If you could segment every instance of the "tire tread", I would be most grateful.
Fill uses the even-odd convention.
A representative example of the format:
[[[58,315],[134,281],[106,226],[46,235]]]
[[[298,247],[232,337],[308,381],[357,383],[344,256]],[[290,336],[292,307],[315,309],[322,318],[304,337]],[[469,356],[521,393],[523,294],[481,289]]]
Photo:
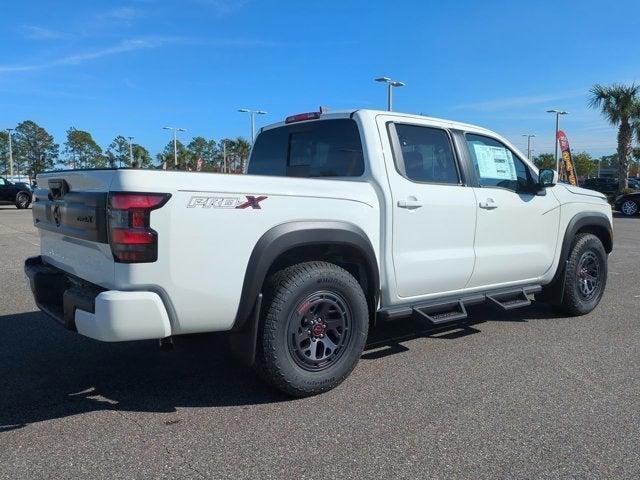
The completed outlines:
[[[300,397],[315,395],[333,388],[342,382],[353,370],[355,363],[334,381],[312,387],[296,385],[281,368],[282,362],[278,361],[280,352],[277,334],[278,323],[287,301],[301,289],[305,281],[322,271],[338,278],[355,289],[359,294],[361,305],[367,312],[367,302],[359,283],[349,272],[334,264],[322,261],[310,261],[290,266],[271,275],[266,281],[264,306],[260,326],[258,332],[258,341],[256,359],[256,367],[260,376],[268,383],[281,390],[293,396]]]
[[[567,262],[565,271],[564,294],[561,302],[557,307],[560,312],[573,316],[585,315],[595,308],[599,302],[603,294],[606,285],[607,261],[607,256],[601,241],[598,237],[590,233],[580,233],[575,236]],[[602,266],[605,274],[602,280],[603,283],[596,302],[591,308],[587,308],[583,299],[579,297],[574,287],[574,284],[576,280],[573,274],[576,270],[580,257],[584,251],[591,244],[593,248],[598,250],[604,262]]]

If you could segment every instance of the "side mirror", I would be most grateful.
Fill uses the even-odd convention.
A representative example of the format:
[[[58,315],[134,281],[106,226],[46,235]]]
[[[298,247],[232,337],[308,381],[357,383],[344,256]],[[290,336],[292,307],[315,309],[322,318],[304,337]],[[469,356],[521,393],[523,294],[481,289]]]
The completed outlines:
[[[545,188],[553,186],[557,184],[558,180],[558,174],[555,170],[549,169],[543,169],[539,171],[538,180],[538,184],[540,188]]]

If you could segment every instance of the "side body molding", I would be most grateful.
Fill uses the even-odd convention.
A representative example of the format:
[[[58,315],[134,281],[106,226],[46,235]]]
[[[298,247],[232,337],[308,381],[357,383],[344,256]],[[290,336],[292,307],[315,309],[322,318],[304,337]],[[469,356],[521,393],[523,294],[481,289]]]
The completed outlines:
[[[376,256],[372,246],[365,232],[354,224],[338,221],[295,221],[278,225],[265,232],[256,244],[249,259],[246,271],[239,305],[233,329],[236,333],[244,328],[251,315],[269,270],[275,260],[284,253],[293,248],[317,245],[348,246],[358,251],[365,260],[369,284],[368,292],[377,301],[380,286],[379,271]]]

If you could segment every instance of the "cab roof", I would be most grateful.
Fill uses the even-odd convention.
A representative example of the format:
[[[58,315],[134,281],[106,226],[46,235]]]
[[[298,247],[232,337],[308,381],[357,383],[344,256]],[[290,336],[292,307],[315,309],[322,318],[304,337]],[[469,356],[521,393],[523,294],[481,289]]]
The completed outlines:
[[[376,117],[381,115],[397,117],[415,120],[426,121],[431,125],[470,131],[489,133],[495,135],[495,133],[485,128],[479,126],[456,121],[423,115],[381,110],[367,109],[351,109],[349,110],[341,110],[329,111],[320,113],[319,117],[295,122],[295,123],[312,122],[331,119],[346,118],[350,118],[356,115],[363,116]],[[285,121],[281,121],[261,127],[261,131],[284,126],[290,124]]]

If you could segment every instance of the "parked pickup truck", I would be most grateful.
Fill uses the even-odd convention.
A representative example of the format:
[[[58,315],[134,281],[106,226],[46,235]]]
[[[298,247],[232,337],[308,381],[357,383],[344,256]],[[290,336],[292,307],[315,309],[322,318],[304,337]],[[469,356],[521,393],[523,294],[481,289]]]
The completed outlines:
[[[538,170],[509,141],[486,129],[450,121],[389,112],[358,110],[345,112],[299,114],[260,130],[245,175],[128,169],[60,171],[39,175],[32,216],[41,238],[41,256],[27,259],[25,269],[38,306],[69,329],[91,338],[108,342],[164,338],[200,332],[229,331],[233,349],[276,387],[294,396],[312,395],[335,387],[349,375],[361,356],[369,329],[378,321],[414,316],[434,326],[456,325],[466,320],[468,305],[486,302],[504,311],[529,305],[532,299],[549,302],[570,316],[592,312],[603,295],[607,278],[607,258],[612,249],[612,213],[602,193],[557,183],[554,170]]]

